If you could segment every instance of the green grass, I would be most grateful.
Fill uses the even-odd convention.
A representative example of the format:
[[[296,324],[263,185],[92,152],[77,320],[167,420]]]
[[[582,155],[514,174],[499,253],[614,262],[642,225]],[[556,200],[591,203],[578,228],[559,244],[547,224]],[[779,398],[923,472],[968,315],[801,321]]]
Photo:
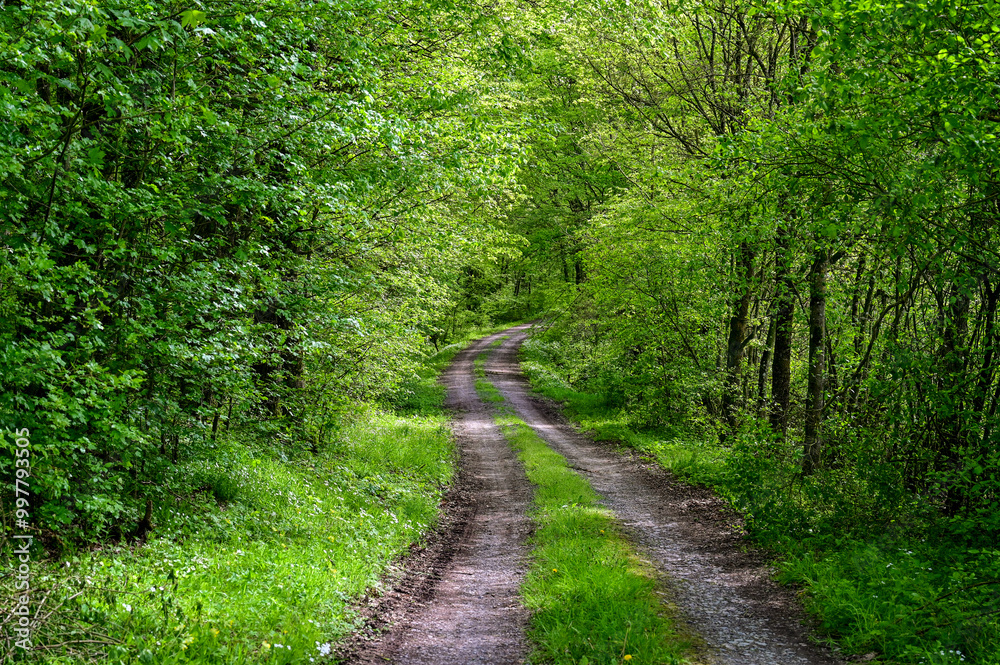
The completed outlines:
[[[532,661],[558,663],[620,663],[628,661],[634,663],[684,663],[691,654],[692,642],[677,630],[660,595],[662,589],[651,566],[637,557],[630,542],[620,532],[612,512],[600,506],[588,482],[568,467],[565,459],[546,445],[526,424],[510,415],[499,419],[504,434],[525,465],[528,477],[537,488],[533,515],[538,527],[533,539],[532,563],[522,590],[525,606],[532,611],[531,637],[536,646]]]
[[[1000,550],[959,551],[945,546],[929,547],[923,542],[906,543],[898,541],[868,542],[846,538],[834,546],[809,541],[787,550],[780,566],[780,579],[805,586],[809,590],[803,599],[807,608],[818,617],[822,629],[836,636],[845,653],[882,653],[885,663],[921,663],[929,665],[956,665],[960,663],[1000,664],[1000,624],[983,619],[999,611],[996,588],[1000,571]]]
[[[32,652],[16,650],[7,631],[0,632],[0,660],[53,664],[114,663],[214,664],[265,663],[273,664],[334,662],[332,654],[338,641],[359,628],[353,605],[367,593],[378,593],[392,564],[437,521],[440,500],[454,472],[455,455],[443,408],[444,390],[436,378],[469,341],[507,326],[471,331],[464,340],[425,358],[419,371],[380,407],[359,405],[344,415],[335,438],[315,454],[304,453],[310,446],[260,445],[258,433],[245,440],[235,431],[208,457],[179,464],[162,481],[167,499],[153,507],[153,529],[146,544],[109,543],[92,551],[80,551],[58,560],[47,560],[39,549],[31,566],[33,613],[40,604],[50,614],[34,627]],[[0,577],[0,616],[11,610],[15,579]],[[9,546],[0,555],[9,564]]]
[[[634,428],[628,412],[610,406],[604,396],[574,389],[557,373],[536,341],[528,340],[522,347],[522,367],[535,391],[562,404],[567,414],[596,440],[613,442],[638,451],[680,477],[693,483],[719,487],[725,479],[725,462],[730,450],[683,431],[645,431]]]
[[[531,565],[522,588],[523,603],[532,613],[530,637],[534,645],[531,661],[572,665],[592,663],[685,663],[691,657],[693,641],[676,630],[654,569],[636,556],[633,546],[620,531],[612,513],[598,504],[596,495],[586,480],[569,468],[564,457],[551,449],[531,428],[508,412],[497,419],[505,436],[524,464],[529,479],[536,487],[533,515],[537,528],[532,540]],[[492,402],[503,401],[493,385],[482,378],[476,384],[483,398]]]
[[[490,331],[472,331],[467,338],[427,358],[418,374],[387,401],[393,411],[363,406],[346,415],[334,441],[315,454],[289,460],[279,446],[244,445],[235,434],[208,458],[181,464],[164,481],[172,498],[154,507],[154,529],[146,545],[111,544],[56,560],[46,560],[39,550],[32,565],[32,587],[53,613],[33,630],[34,650],[23,653],[0,633],[0,656],[23,662],[67,663],[330,663],[336,643],[359,627],[353,604],[367,593],[377,593],[391,564],[436,523],[440,499],[454,471],[454,451],[443,408],[444,390],[436,378],[468,341]],[[14,578],[0,578],[0,613],[10,609]]]
[[[508,338],[502,337],[491,344],[489,348],[478,355],[474,361],[474,374],[476,378],[475,386],[478,394],[486,402],[497,404],[501,403],[505,400],[500,393],[490,381],[486,379],[485,368],[485,364],[491,352],[491,349],[495,349]]]
[[[486,379],[481,378],[476,380],[475,386],[478,393],[484,401],[497,404],[502,403],[504,399],[497,389]]]
[[[517,323],[506,323],[487,328],[478,328],[467,331],[460,341],[448,345],[423,360],[420,368],[415,375],[405,382],[389,396],[388,404],[396,413],[419,415],[440,415],[446,389],[437,380],[438,376],[450,363],[458,352],[462,350],[472,341],[515,325]]]
[[[49,595],[46,605],[57,612],[35,630],[35,649],[25,661],[53,663],[294,663],[323,662],[331,644],[357,628],[352,602],[379,586],[389,563],[406,551],[437,520],[439,500],[453,472],[453,449],[444,417],[403,418],[374,410],[361,411],[342,431],[336,444],[315,457],[291,462],[252,456],[234,444],[212,463],[193,463],[177,470],[205,490],[156,508],[154,537],[142,548],[111,547],[33,566],[33,586]],[[68,640],[95,640],[48,650],[44,646]],[[219,504],[212,488],[222,485],[229,500]]]

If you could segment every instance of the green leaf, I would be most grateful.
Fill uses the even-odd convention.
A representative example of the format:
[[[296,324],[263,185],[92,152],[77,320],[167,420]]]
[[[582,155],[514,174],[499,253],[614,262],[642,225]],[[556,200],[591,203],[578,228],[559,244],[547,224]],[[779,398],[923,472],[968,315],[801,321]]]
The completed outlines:
[[[105,151],[95,147],[89,149],[87,153],[88,157],[88,164],[98,168],[102,167],[104,164]]]
[[[181,12],[181,23],[182,27],[195,27],[204,21],[206,17],[206,13],[199,10],[190,9],[185,11]]]
[[[218,123],[218,117],[210,108],[202,106],[202,116],[205,124],[210,126]]]

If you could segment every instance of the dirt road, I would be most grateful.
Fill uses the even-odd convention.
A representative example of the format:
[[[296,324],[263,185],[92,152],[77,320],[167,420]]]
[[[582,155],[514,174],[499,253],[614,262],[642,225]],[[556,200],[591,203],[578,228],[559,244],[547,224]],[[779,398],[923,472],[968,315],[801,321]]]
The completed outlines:
[[[375,623],[389,626],[388,632],[378,641],[355,644],[355,651],[346,655],[346,662],[436,665],[479,664],[510,665],[524,662],[528,647],[523,637],[528,615],[519,603],[519,588],[526,568],[527,540],[533,525],[526,514],[534,494],[523,468],[495,425],[492,412],[479,398],[475,389],[474,358],[504,333],[480,339],[458,354],[441,379],[447,389],[446,405],[453,413],[453,427],[460,456],[459,475],[446,500],[444,521],[432,545],[407,565],[407,571],[395,589],[370,610]]]
[[[397,588],[377,603],[371,614],[390,628],[382,639],[364,644],[347,658],[347,662],[452,665],[459,663],[522,663],[528,650],[523,635],[527,617],[518,602],[518,588],[525,569],[526,539],[532,527],[526,515],[533,493],[521,467],[492,420],[492,413],[476,395],[473,359],[499,337],[508,336],[486,364],[487,375],[520,417],[585,476],[635,539],[642,555],[667,577],[675,601],[692,632],[705,639],[705,660],[717,665],[833,665],[837,662],[828,651],[813,644],[802,626],[803,615],[792,593],[772,583],[766,563],[757,555],[746,553],[732,524],[735,518],[711,492],[678,483],[666,472],[631,455],[619,453],[576,432],[550,404],[532,395],[517,362],[517,352],[530,326],[520,326],[477,341],[456,357],[444,377],[461,457],[461,472],[447,502],[445,522],[432,546],[411,561]]]

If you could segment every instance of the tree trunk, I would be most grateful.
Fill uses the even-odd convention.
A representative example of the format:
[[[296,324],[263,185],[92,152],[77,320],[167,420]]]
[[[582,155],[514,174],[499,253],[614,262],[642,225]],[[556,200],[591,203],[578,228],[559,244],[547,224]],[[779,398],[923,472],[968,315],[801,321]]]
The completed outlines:
[[[980,415],[985,405],[990,386],[993,381],[993,363],[997,341],[994,329],[996,311],[1000,294],[1000,287],[993,288],[987,275],[983,280],[983,288],[986,294],[986,301],[983,307],[985,311],[984,338],[984,356],[980,369],[976,392],[974,399],[973,411]]]
[[[273,417],[280,417],[282,413],[281,399],[282,391],[280,386],[293,389],[301,389],[304,385],[304,360],[298,341],[291,335],[287,335],[280,348],[274,348],[278,355],[277,362],[268,360],[252,365],[263,399],[261,405],[264,412]],[[294,328],[292,322],[279,308],[278,300],[272,299],[268,303],[266,309],[255,311],[254,322],[268,324],[276,330],[288,332]]]
[[[967,446],[967,439],[962,416],[965,406],[965,386],[967,379],[966,339],[968,332],[968,318],[971,299],[954,283],[941,300],[942,327],[941,368],[941,387],[946,399],[938,406],[944,414],[941,420],[939,464],[943,466],[946,474],[958,472],[962,464],[962,454]],[[949,515],[957,515],[965,502],[965,487],[955,478],[947,486],[945,511]]]
[[[820,465],[822,453],[822,423],[824,404],[826,347],[825,343],[827,278],[829,259],[829,253],[826,247],[821,245],[816,250],[810,273],[810,322],[808,391],[805,424],[804,452],[802,470],[804,475],[809,475]]]
[[[769,322],[768,331],[764,350],[762,354],[758,368],[757,403],[757,411],[759,415],[766,405],[766,386],[768,370],[775,341],[776,321],[776,317],[772,316]]]
[[[775,334],[772,370],[772,379],[770,423],[773,432],[782,437],[786,434],[788,425],[787,420],[790,398],[790,364],[794,317],[794,284],[792,278],[792,260],[790,246],[790,232],[788,226],[783,224],[777,230],[776,247]]]
[[[737,289],[738,295],[734,302],[732,316],[730,320],[726,357],[726,381],[723,397],[723,413],[730,430],[734,430],[738,423],[737,414],[741,399],[741,389],[740,382],[744,352],[748,336],[749,322],[749,314],[752,292],[751,283],[754,255],[746,242],[740,244],[737,257]]]

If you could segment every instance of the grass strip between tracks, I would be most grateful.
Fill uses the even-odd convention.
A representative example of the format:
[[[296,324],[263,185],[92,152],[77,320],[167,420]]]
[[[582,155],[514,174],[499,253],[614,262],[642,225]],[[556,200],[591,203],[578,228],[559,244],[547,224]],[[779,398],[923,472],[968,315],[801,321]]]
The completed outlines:
[[[537,524],[528,575],[522,588],[523,603],[533,613],[529,635],[535,647],[531,657],[533,662],[584,665],[591,663],[686,663],[694,644],[674,627],[670,607],[662,602],[654,569],[637,557],[631,544],[620,531],[612,512],[599,505],[596,494],[585,479],[569,468],[565,458],[550,448],[528,425],[501,406],[497,421],[510,445],[517,451],[530,481],[536,486],[533,518]],[[498,403],[504,399],[490,382],[480,377],[476,387],[484,401]],[[476,360],[477,376],[482,376],[482,361]]]

